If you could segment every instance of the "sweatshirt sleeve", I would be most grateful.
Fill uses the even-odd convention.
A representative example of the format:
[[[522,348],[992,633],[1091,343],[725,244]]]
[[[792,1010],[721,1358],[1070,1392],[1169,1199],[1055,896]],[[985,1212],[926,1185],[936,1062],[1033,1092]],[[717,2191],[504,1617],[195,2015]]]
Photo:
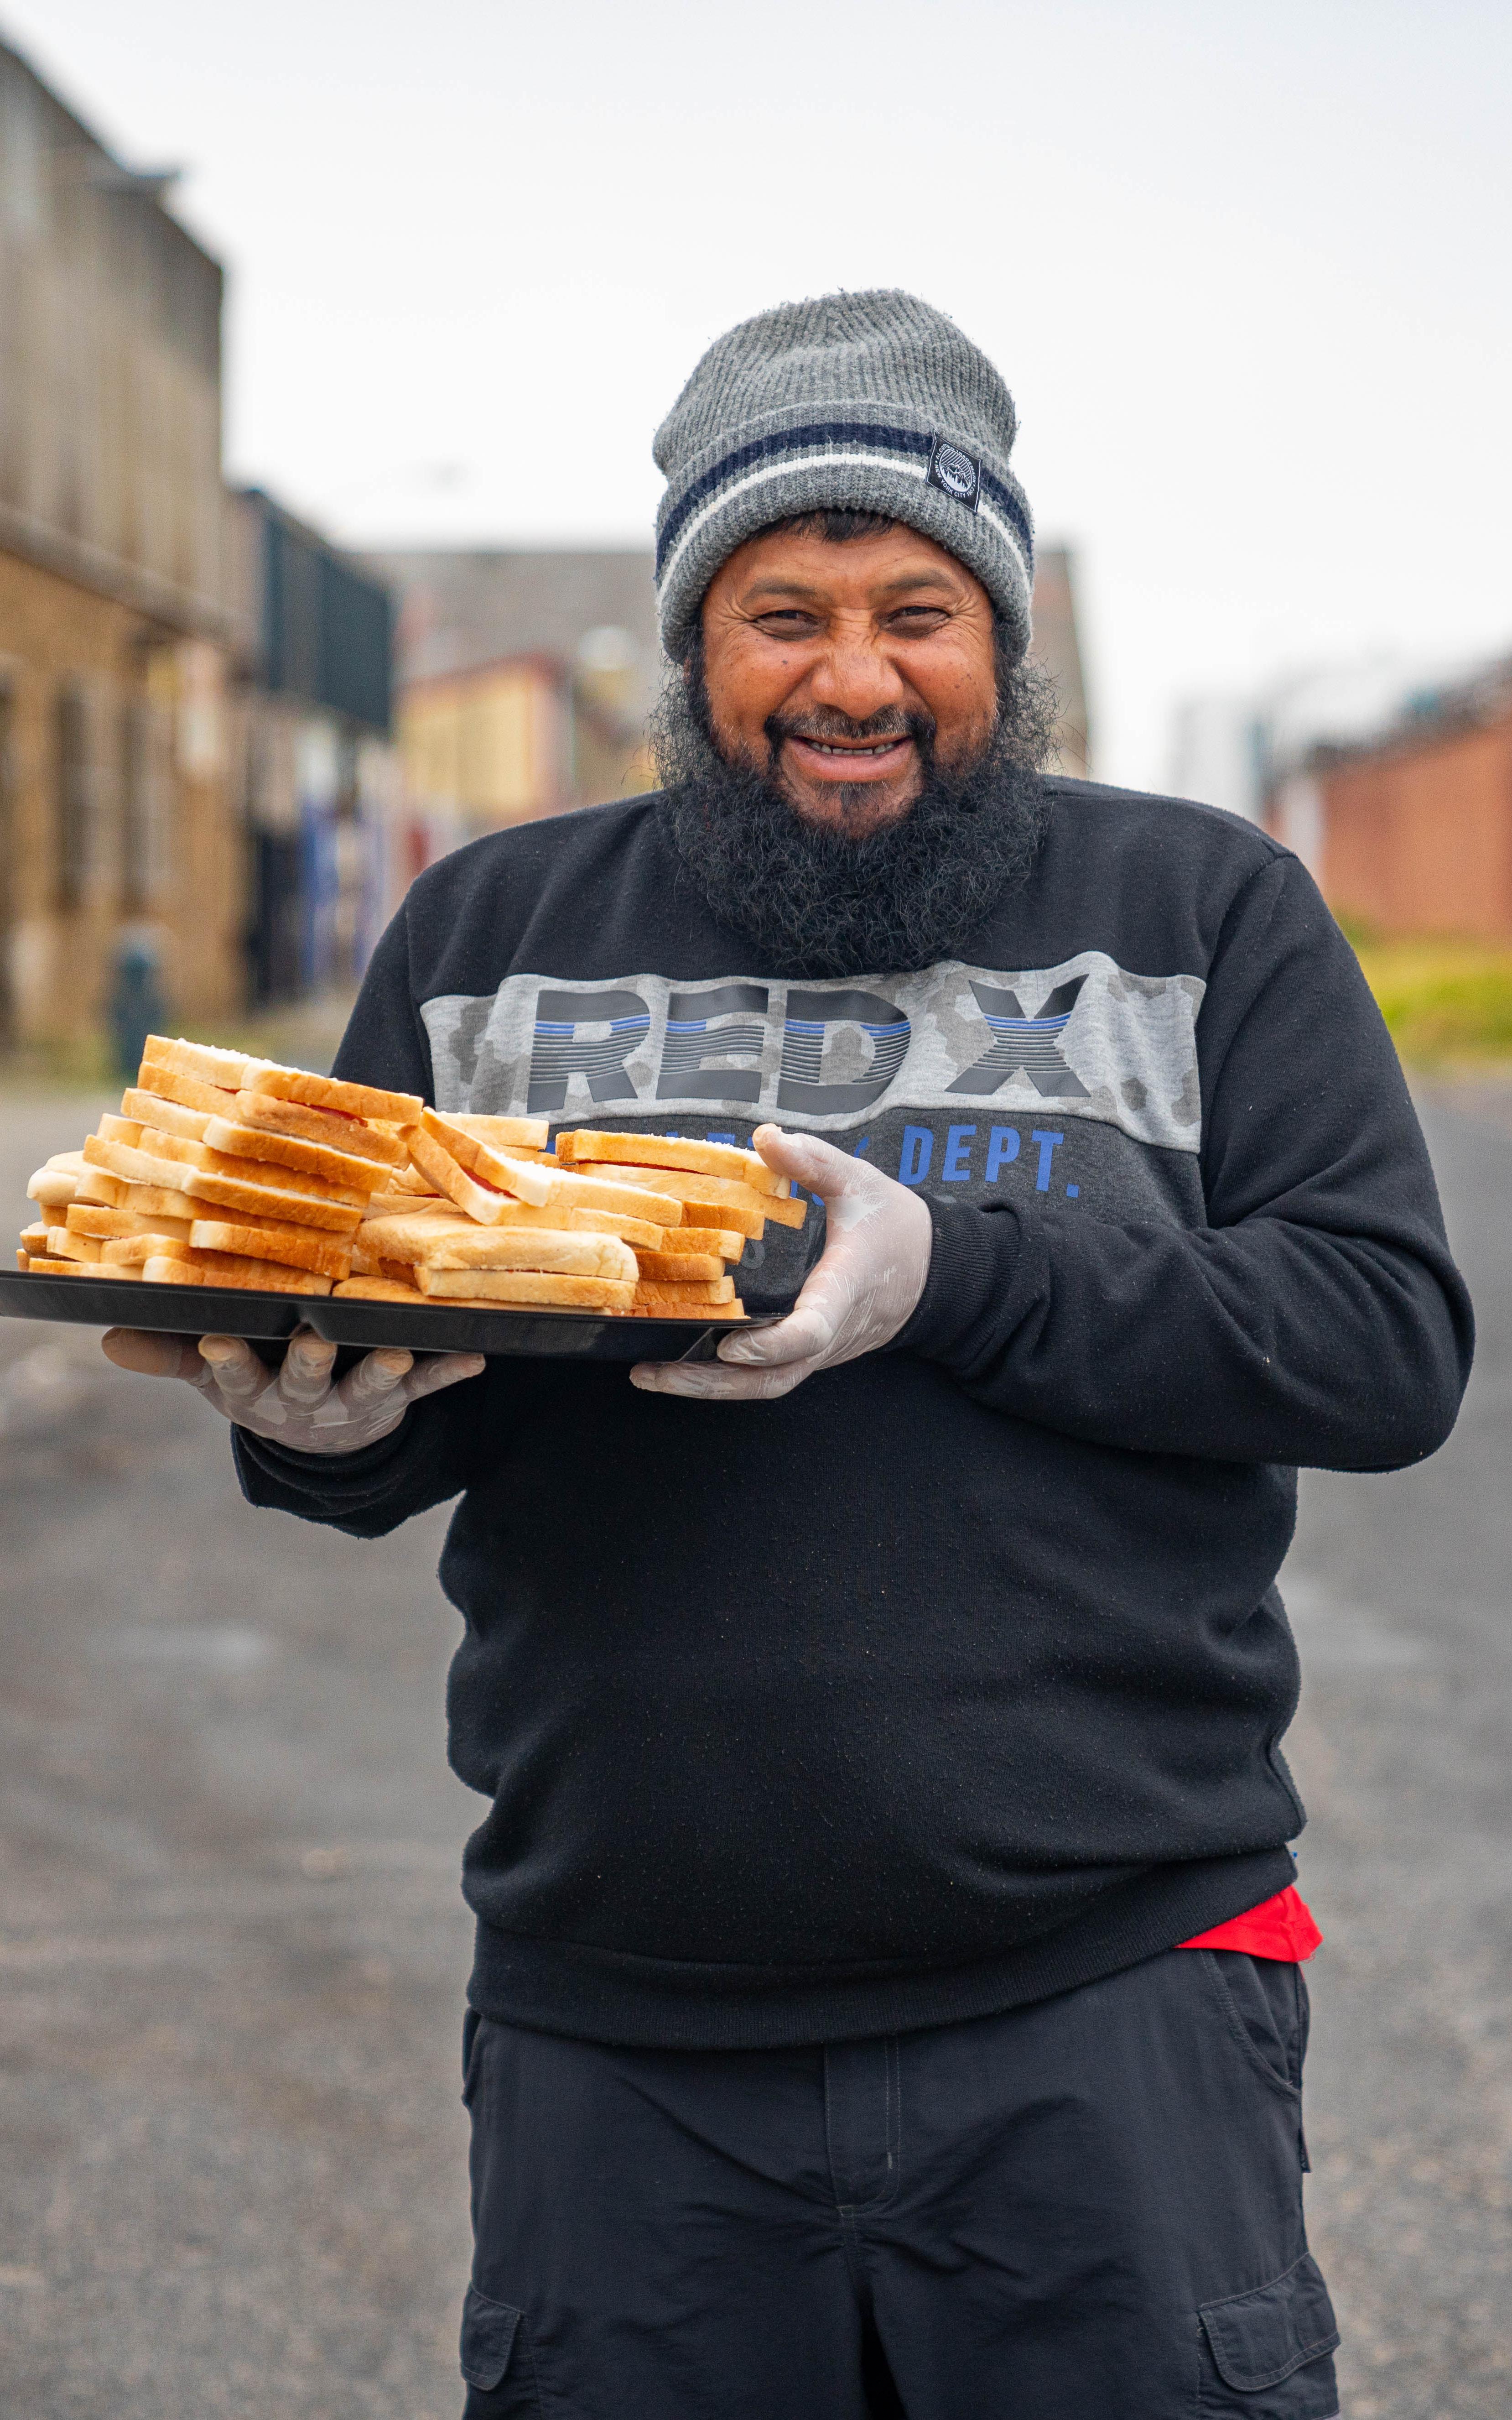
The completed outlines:
[[[1394,1468],[1431,1454],[1450,1432],[1468,1376],[1473,1341],[1470,1300],[1448,1250],[1432,1171],[1395,1051],[1353,954],[1300,861],[1280,853],[1251,876],[1226,917],[1197,1022],[1207,1227],[1119,1224],[1014,1207],[931,1203],[935,1245],[924,1297],[896,1344],[941,1365],[981,1403],[1093,1443],[1210,1459],[1368,1470]]]
[[[412,1515],[458,1494],[470,1483],[489,1380],[487,1372],[412,1405],[394,1434],[350,1455],[312,1455],[289,1450],[247,1431],[233,1429],[233,1455],[239,1481],[247,1500],[369,1539],[386,1534]],[[435,1098],[428,1043],[412,994],[408,911],[401,907],[373,954],[332,1071],[341,1078]]]

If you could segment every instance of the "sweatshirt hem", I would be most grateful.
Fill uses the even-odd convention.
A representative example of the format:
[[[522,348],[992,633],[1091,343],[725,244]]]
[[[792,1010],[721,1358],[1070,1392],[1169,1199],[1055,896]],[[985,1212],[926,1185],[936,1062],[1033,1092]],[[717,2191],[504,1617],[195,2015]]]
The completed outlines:
[[[761,1969],[732,1969],[668,1960],[663,1972],[647,1974],[653,1961],[508,1933],[479,1918],[469,2002],[494,2022],[609,2045],[688,2050],[795,2047],[916,2030],[992,2015],[1079,1987],[1154,1956],[1266,1900],[1296,1879],[1289,1851],[1278,1848],[1156,1869],[1109,1890],[1066,1927],[984,1962],[811,1981],[777,1969],[764,1985]]]

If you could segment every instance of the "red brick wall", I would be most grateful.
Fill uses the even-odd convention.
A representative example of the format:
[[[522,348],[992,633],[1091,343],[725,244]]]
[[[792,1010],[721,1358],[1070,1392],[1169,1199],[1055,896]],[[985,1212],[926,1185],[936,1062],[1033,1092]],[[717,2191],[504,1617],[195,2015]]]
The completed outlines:
[[[1323,811],[1322,889],[1335,912],[1390,933],[1448,933],[1512,939],[1512,716],[1495,724],[1404,746],[1319,773]]]

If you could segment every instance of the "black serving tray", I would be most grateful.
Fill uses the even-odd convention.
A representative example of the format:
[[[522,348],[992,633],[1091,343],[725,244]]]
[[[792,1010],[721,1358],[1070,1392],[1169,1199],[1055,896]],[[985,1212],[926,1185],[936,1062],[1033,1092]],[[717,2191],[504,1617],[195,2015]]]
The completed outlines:
[[[69,1277],[0,1269],[0,1316],[194,1335],[225,1334],[258,1342],[286,1340],[302,1325],[331,1342],[363,1350],[391,1345],[421,1352],[457,1351],[495,1356],[565,1357],[628,1363],[649,1360],[706,1360],[714,1357],[719,1339],[738,1326],[768,1325],[777,1314],[760,1314],[743,1323],[640,1317],[567,1310],[518,1309],[486,1303],[425,1306],[149,1282],[82,1274]]]

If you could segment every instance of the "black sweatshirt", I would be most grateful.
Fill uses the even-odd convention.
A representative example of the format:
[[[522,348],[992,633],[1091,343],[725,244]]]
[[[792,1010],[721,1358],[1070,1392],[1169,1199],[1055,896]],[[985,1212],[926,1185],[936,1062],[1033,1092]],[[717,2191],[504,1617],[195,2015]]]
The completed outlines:
[[[247,1495],[369,1540],[458,1493],[440,1577],[465,1625],[448,1691],[452,1764],[493,1806],[466,1851],[464,1887],[479,1920],[471,2000],[490,2017],[605,2041],[697,2047],[811,2042],[963,2019],[1072,1987],[1222,1922],[1288,1884],[1303,1812],[1278,1746],[1296,1702],[1298,1663],[1274,1580],[1293,1529],[1296,1465],[1385,1470],[1431,1453],[1452,1426],[1471,1359],[1471,1310],[1447,1249],[1428,1161],[1392,1047],[1354,960],[1302,864],[1251,826],[1192,804],[1057,780],[1041,859],[950,961],[907,976],[791,980],[708,913],[679,871],[652,800],[640,799],[487,836],[424,875],[376,952],[336,1072],[426,1094],[441,1107],[747,1140],[764,1117],[824,1134],[923,1191],[935,1230],[925,1295],[893,1347],[815,1377],[775,1404],[713,1404],[639,1393],[623,1366],[508,1358],[410,1411],[393,1437],[347,1458],[305,1457],[238,1433]],[[820,1207],[800,1234],[771,1228],[738,1277],[752,1308],[788,1301],[823,1240]]]

